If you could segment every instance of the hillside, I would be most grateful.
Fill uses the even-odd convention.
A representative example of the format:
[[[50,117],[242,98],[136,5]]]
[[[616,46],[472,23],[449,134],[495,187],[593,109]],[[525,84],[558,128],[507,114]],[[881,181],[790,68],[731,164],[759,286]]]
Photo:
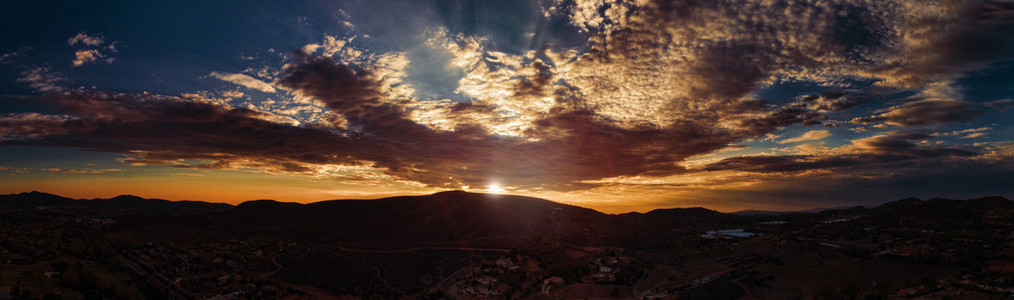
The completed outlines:
[[[34,192],[0,196],[0,246],[6,263],[0,263],[0,284],[35,283],[21,286],[38,295],[61,288],[110,298],[117,291],[141,291],[151,298],[210,298],[238,293],[251,298],[323,298],[345,296],[376,298],[640,298],[818,298],[836,294],[861,295],[865,298],[884,299],[896,294],[986,298],[999,295],[993,290],[1014,280],[1010,234],[1014,227],[1014,202],[1000,197],[960,200],[907,198],[873,207],[856,207],[808,213],[744,215],[722,213],[704,208],[674,208],[615,215],[530,197],[452,192],[371,200],[335,200],[304,204],[255,199],[238,205],[119,196],[108,199],[77,200],[50,194]],[[73,280],[83,273],[93,278],[119,278],[109,282],[89,279],[89,286]],[[703,233],[721,229],[743,234],[735,237]],[[73,266],[66,276],[46,277],[68,266]]]
[[[243,231],[253,234],[299,238],[350,241],[453,241],[497,237],[545,235],[550,236],[561,236],[569,231],[582,230],[586,225],[604,223],[610,216],[590,209],[567,205],[530,197],[479,194],[455,191],[423,196],[396,197],[373,200],[334,200],[306,204],[284,203],[263,200],[243,203],[231,210],[208,215],[213,224],[211,230]]]

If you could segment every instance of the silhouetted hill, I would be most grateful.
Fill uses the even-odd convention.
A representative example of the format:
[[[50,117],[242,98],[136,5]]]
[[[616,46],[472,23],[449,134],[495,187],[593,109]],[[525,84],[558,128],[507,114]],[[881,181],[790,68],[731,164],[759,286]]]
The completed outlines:
[[[918,198],[911,197],[885,203],[874,208],[881,211],[886,211],[906,209],[916,207],[922,204],[923,200]]]
[[[233,208],[232,205],[221,203],[212,203],[196,201],[172,201],[160,199],[148,199],[130,195],[122,195],[107,199],[98,199],[86,200],[90,206],[97,208],[104,208],[121,212],[144,213],[156,214],[163,213],[172,213],[197,214],[228,210]]]
[[[567,205],[530,197],[480,194],[455,191],[422,196],[407,196],[370,200],[335,200],[305,204],[285,203],[261,200],[242,203],[232,210],[215,214],[213,218],[216,229],[232,231],[241,230],[259,234],[318,239],[354,241],[445,241],[468,240],[495,237],[545,235],[559,236],[570,231],[583,231],[585,224],[604,223],[610,216],[590,209]]]
[[[1014,209],[1014,202],[1002,197],[993,196],[966,200],[957,200],[936,198],[924,201],[916,198],[908,198],[883,204],[868,211],[875,217],[886,220],[904,220],[925,224],[938,223],[942,221],[970,221],[988,214],[1000,211]]]
[[[304,204],[255,199],[238,205],[152,199],[126,195],[105,199],[78,200],[37,192],[0,196],[0,230],[4,234],[8,260],[25,267],[35,264],[40,275],[59,266],[50,262],[77,257],[52,250],[77,251],[96,264],[130,262],[117,268],[134,273],[137,283],[150,283],[163,294],[179,293],[187,298],[209,298],[218,294],[273,299],[283,293],[309,298],[352,294],[364,298],[451,298],[455,290],[520,287],[525,296],[540,293],[547,278],[561,277],[564,285],[550,289],[550,295],[568,299],[622,292],[630,299],[632,289],[662,291],[681,298],[734,298],[748,294],[763,299],[796,298],[801,290],[823,290],[832,295],[838,290],[822,288],[850,281],[867,288],[861,294],[879,296],[881,282],[910,282],[896,288],[927,286],[969,278],[988,284],[1010,282],[1010,276],[995,280],[1009,268],[1009,236],[1014,227],[1014,202],[998,196],[964,200],[907,198],[870,208],[862,206],[774,216],[723,213],[701,207],[658,209],[645,213],[605,214],[590,209],[529,197],[454,192],[365,200],[335,200]],[[707,230],[742,229],[743,233],[720,232],[708,235]],[[504,283],[485,287],[483,281]]]
[[[40,192],[31,192],[18,194],[0,195],[0,208],[27,209],[42,207],[57,209],[98,212],[105,213],[182,214],[200,214],[233,209],[232,205],[221,203],[212,203],[196,201],[171,201],[159,199],[147,199],[130,195],[122,195],[107,199],[78,200]]]
[[[658,222],[674,224],[706,224],[733,223],[743,220],[743,217],[732,214],[727,214],[712,210],[700,207],[694,207],[690,208],[677,208],[659,209],[653,210],[643,214],[637,213],[629,213],[619,215],[620,219],[643,222]]]
[[[175,232],[176,237],[192,235],[194,230],[223,235],[272,236],[303,240],[358,242],[440,242],[473,241],[503,244],[522,239],[529,240],[535,237],[574,243],[637,244],[652,247],[670,245],[669,236],[674,232],[692,233],[698,231],[731,228],[753,224],[765,216],[722,213],[702,207],[658,209],[646,213],[606,214],[590,209],[529,197],[472,193],[453,191],[421,196],[406,196],[369,200],[335,200],[304,204],[262,200],[249,201],[235,206],[226,204],[189,201],[171,201],[126,195],[105,199],[79,200],[38,192],[0,195],[0,208],[17,209],[31,209],[42,206],[71,213],[99,213],[125,215],[191,215],[185,218],[153,218],[137,217],[126,219],[121,230],[131,231],[131,227],[148,228],[137,232]],[[861,216],[886,224],[901,222],[927,224],[975,219],[990,213],[1014,208],[1014,202],[1000,196],[966,200],[933,199],[925,201],[914,198],[908,198],[869,208],[860,206],[837,210],[825,210],[812,216],[832,218]],[[810,218],[805,214],[792,214],[801,218]]]
[[[59,196],[35,191],[17,194],[0,195],[0,207],[19,209],[26,209],[44,206],[55,206],[70,205],[76,202],[74,199]]]
[[[758,210],[750,209],[748,210],[744,210],[732,212],[728,213],[730,214],[744,216],[774,216],[790,214],[797,213],[801,213],[797,211],[778,211]]]
[[[285,202],[281,202],[273,200],[253,200],[241,203],[235,207],[238,210],[254,211],[267,210],[272,210],[281,208],[302,206],[298,203]]]
[[[738,215],[743,216],[775,216],[793,214],[806,214],[819,213],[827,211],[837,211],[848,210],[852,209],[863,208],[862,206],[841,206],[829,208],[823,207],[803,210],[793,211],[779,211],[757,210],[751,209],[738,211],[729,213],[730,214]]]

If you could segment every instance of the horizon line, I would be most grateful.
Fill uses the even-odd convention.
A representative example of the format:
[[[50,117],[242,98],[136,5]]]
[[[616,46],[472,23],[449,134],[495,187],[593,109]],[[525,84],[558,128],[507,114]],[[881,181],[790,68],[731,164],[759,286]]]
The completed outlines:
[[[300,202],[284,201],[273,199],[257,199],[247,200],[234,204],[226,202],[221,202],[202,200],[194,200],[186,199],[176,200],[157,198],[151,198],[130,194],[121,194],[106,198],[73,198],[51,193],[35,190],[28,192],[1,194],[0,196],[4,196],[35,193],[46,194],[78,201],[107,200],[120,197],[134,197],[146,200],[159,200],[173,202],[199,202],[213,204],[223,204],[236,207],[245,203],[257,201],[270,201],[280,203],[306,205],[325,202],[338,201],[368,201],[381,200],[402,197],[423,197],[446,193],[462,193],[489,196],[500,196],[519,197],[536,199],[593,210],[600,213],[611,215],[619,215],[633,213],[645,213],[658,210],[673,209],[686,209],[701,208],[725,214],[733,214],[745,212],[772,213],[782,213],[786,214],[799,213],[817,213],[830,210],[848,209],[858,207],[871,208],[893,202],[910,199],[924,201],[940,199],[945,200],[970,200],[995,197],[1006,199],[1006,197],[998,195],[989,195],[960,199],[952,199],[941,197],[935,197],[927,199],[916,197],[908,197],[884,202],[873,205],[845,205],[833,207],[816,207],[798,210],[774,210],[744,209],[732,211],[722,211],[702,206],[668,207],[651,209],[646,212],[631,211],[620,213],[608,213],[589,207],[561,202],[544,198],[521,195],[498,193],[485,193],[460,190],[449,190],[426,194],[411,194],[373,198],[360,198],[330,199],[308,202]]]

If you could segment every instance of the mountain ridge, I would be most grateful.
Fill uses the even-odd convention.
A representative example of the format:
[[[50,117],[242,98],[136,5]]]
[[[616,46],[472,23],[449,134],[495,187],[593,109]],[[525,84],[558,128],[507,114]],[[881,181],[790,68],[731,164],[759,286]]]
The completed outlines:
[[[540,198],[515,195],[477,193],[455,190],[425,195],[407,196],[397,196],[373,199],[335,199],[304,203],[280,201],[271,199],[248,200],[237,204],[218,202],[191,200],[168,200],[156,198],[145,198],[140,196],[125,194],[108,198],[76,199],[49,193],[36,191],[0,195],[0,207],[33,208],[41,206],[94,205],[117,207],[143,204],[151,207],[180,205],[181,206],[202,206],[238,209],[269,209],[283,207],[326,207],[331,205],[370,202],[374,201],[391,202],[435,198],[466,198],[483,197],[492,199],[497,198],[520,200],[524,199],[544,201],[566,206],[591,210],[605,215],[622,216],[638,215],[643,216],[654,216],[688,214],[731,215],[748,216],[773,216],[793,214],[816,214],[828,212],[879,209],[892,209],[944,202],[955,204],[985,202],[977,205],[1004,205],[1013,201],[1001,196],[988,196],[966,199],[956,199],[934,198],[927,200],[911,197],[886,202],[876,205],[849,205],[827,208],[823,207],[803,210],[785,211],[774,211],[750,209],[730,212],[721,212],[703,207],[683,207],[659,208],[643,213],[637,212],[615,213],[611,214],[600,212],[594,209]]]

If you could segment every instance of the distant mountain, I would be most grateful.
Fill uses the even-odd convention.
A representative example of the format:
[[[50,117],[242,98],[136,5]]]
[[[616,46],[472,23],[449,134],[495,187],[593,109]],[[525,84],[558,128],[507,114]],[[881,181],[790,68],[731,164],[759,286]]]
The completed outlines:
[[[39,207],[70,213],[94,213],[135,217],[121,218],[120,230],[142,234],[157,233],[182,237],[196,236],[196,232],[213,235],[273,236],[312,241],[377,242],[441,242],[472,241],[478,243],[507,245],[518,240],[530,240],[535,237],[574,243],[639,244],[654,246],[665,246],[673,243],[667,238],[674,230],[688,232],[732,228],[756,223],[759,217],[771,216],[779,212],[751,211],[723,213],[701,207],[658,209],[645,213],[605,214],[594,210],[531,197],[485,194],[451,191],[422,196],[407,196],[370,200],[335,200],[304,204],[262,200],[249,201],[235,206],[226,204],[189,201],[171,201],[126,195],[105,199],[77,200],[40,192],[0,195],[0,209],[33,209]],[[1001,197],[987,197],[970,200],[920,199],[908,198],[869,208],[861,206],[823,210],[814,214],[839,217],[860,216],[888,222],[931,223],[941,221],[958,222],[1014,208],[1014,202]],[[152,218],[144,215],[161,215],[166,217]]]
[[[862,207],[864,206],[839,206],[837,207],[828,208],[822,207],[803,210],[793,211],[779,211],[757,210],[750,209],[748,210],[744,210],[728,213],[731,214],[745,216],[773,216],[793,214],[806,214],[819,213],[827,211],[839,211],[852,209]]]
[[[677,227],[686,230],[696,231],[722,229],[729,227],[740,226],[751,223],[747,217],[731,214],[727,214],[700,207],[690,208],[673,208],[653,210],[643,214],[639,213],[625,213],[617,216],[619,223],[630,227],[624,231],[654,231],[658,229],[670,230]],[[667,236],[662,232],[653,232],[657,236]]]
[[[935,198],[928,200],[923,200],[911,197],[889,202],[876,206],[843,206],[831,208],[820,208],[798,211],[780,211],[746,210],[729,213],[734,215],[747,216],[774,216],[794,214],[815,214],[846,215],[865,214],[879,216],[883,216],[887,218],[910,217],[922,217],[936,219],[963,219],[980,215],[990,210],[1014,209],[1014,201],[998,196],[992,196],[965,200],[959,200]]]
[[[71,205],[75,203],[74,199],[59,196],[35,191],[17,194],[0,195],[0,207],[6,208],[27,209],[43,206],[58,206]]]
[[[691,208],[678,208],[656,209],[643,214],[635,213],[622,214],[623,217],[660,221],[685,222],[716,221],[723,221],[737,217],[701,207],[693,207]]]
[[[758,210],[750,209],[748,210],[744,210],[732,212],[728,213],[730,214],[744,216],[774,216],[790,214],[797,213],[801,213],[797,211],[776,211]]]
[[[908,198],[883,204],[872,209],[868,213],[885,220],[895,220],[922,223],[938,223],[942,221],[962,222],[976,219],[988,214],[1014,209],[1014,201],[998,196],[992,196],[966,200],[957,200],[936,198],[928,200],[921,200],[917,198]]]
[[[42,207],[70,210],[85,210],[98,211],[104,213],[134,213],[157,214],[200,214],[233,209],[232,205],[221,203],[213,203],[194,201],[172,201],[157,199],[147,199],[130,195],[122,195],[107,199],[76,200],[51,194],[32,191],[34,192],[5,195],[0,195],[0,208],[27,209]]]

